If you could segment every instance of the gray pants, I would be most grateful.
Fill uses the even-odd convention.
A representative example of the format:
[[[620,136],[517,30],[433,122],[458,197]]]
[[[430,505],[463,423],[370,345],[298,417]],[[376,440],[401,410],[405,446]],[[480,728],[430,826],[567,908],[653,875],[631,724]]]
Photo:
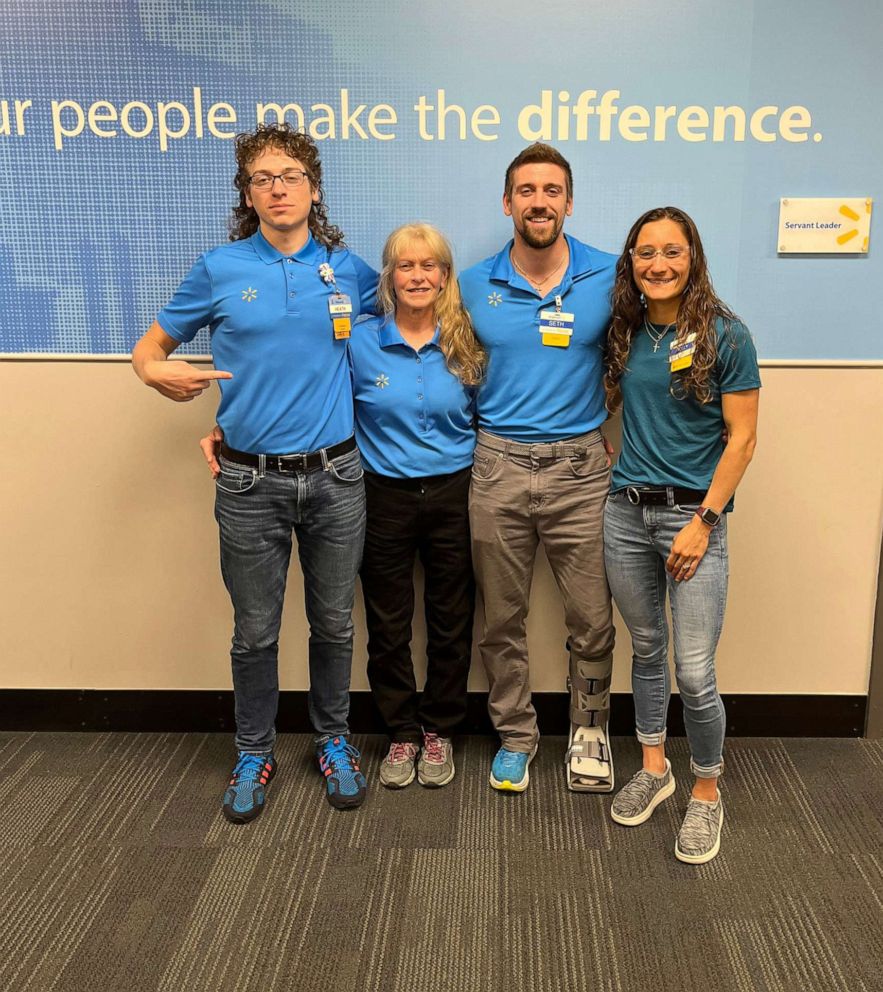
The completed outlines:
[[[614,638],[610,595],[605,572],[602,523],[610,472],[601,434],[597,431],[555,443],[521,444],[479,430],[470,490],[470,514],[475,572],[484,600],[484,630],[480,649],[489,684],[489,714],[504,746],[511,751],[530,752],[538,740],[536,713],[531,702],[526,631],[531,580],[538,543],[542,544],[563,599],[572,660],[600,661],[612,657]]]

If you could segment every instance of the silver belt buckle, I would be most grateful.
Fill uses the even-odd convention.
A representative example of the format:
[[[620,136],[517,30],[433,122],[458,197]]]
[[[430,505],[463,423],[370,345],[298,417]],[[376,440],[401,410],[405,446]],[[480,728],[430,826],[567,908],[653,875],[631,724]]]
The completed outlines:
[[[637,506],[640,505],[641,501],[640,491],[636,487],[630,486],[625,489],[627,498],[630,504]]]

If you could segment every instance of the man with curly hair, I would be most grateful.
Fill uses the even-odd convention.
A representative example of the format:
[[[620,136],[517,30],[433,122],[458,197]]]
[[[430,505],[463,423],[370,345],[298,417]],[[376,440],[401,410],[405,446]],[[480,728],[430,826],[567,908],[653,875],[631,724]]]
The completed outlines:
[[[234,606],[235,621],[231,653],[238,757],[222,803],[225,816],[234,823],[250,822],[264,810],[266,786],[278,768],[273,754],[278,693],[278,640],[293,530],[304,577],[306,614],[309,622],[310,717],[329,802],[337,809],[357,808],[366,797],[359,753],[347,738],[353,630],[351,614],[366,522],[361,460],[353,438],[353,412],[347,354],[349,328],[361,313],[374,311],[378,274],[345,247],[341,231],[327,221],[318,151],[312,139],[284,124],[266,124],[236,138],[236,187],[241,198],[231,220],[231,242],[201,254],[173,297],[133,350],[133,366],[141,380],[175,402],[191,401],[217,380],[221,395],[217,421],[223,433],[214,512],[219,525],[222,575]],[[202,326],[209,326],[216,372],[168,359],[181,343],[191,341]]]

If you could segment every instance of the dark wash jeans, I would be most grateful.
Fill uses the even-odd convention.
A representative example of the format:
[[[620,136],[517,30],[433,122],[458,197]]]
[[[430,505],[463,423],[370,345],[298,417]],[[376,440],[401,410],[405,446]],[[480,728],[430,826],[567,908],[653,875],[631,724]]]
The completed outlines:
[[[471,652],[475,589],[472,569],[468,512],[469,468],[455,473],[408,480],[390,478],[366,472],[367,526],[361,576],[368,632],[368,676],[374,698],[393,740],[420,743],[422,729],[449,738],[466,716],[467,683]],[[424,570],[424,602],[427,636],[427,678],[419,705],[410,647],[415,602],[413,577],[415,556],[419,554]]]
[[[273,751],[278,700],[278,641],[293,533],[304,578],[306,615],[309,623],[309,715],[318,739],[347,733],[353,636],[352,613],[355,583],[364,541],[365,505],[362,465],[357,449],[328,462],[326,468],[309,472],[283,473],[268,471],[263,475],[256,469],[221,458],[221,474],[217,480],[215,514],[219,525],[221,570],[234,607],[234,630],[231,653],[236,723],[236,747],[244,752],[263,753]]]

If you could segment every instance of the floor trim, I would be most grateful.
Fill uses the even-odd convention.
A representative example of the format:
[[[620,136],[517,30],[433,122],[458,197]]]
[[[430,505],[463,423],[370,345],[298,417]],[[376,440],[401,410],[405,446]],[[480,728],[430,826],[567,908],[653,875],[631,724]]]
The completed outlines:
[[[231,732],[233,728],[233,693],[229,690],[90,690],[0,689],[0,731],[26,732],[113,731],[122,732]],[[723,696],[727,717],[727,734],[742,737],[862,737],[868,697],[853,695],[764,695],[732,694]],[[533,698],[542,734],[568,734],[568,695],[563,693],[534,693]],[[309,733],[306,691],[281,692],[277,728],[280,733]],[[354,733],[383,733],[382,723],[368,691],[352,693],[351,726]],[[634,732],[634,712],[630,693],[611,694],[611,733],[619,735]],[[486,693],[470,692],[463,733],[491,734],[492,730],[486,711]],[[672,736],[684,735],[680,698],[672,696],[667,728]]]

